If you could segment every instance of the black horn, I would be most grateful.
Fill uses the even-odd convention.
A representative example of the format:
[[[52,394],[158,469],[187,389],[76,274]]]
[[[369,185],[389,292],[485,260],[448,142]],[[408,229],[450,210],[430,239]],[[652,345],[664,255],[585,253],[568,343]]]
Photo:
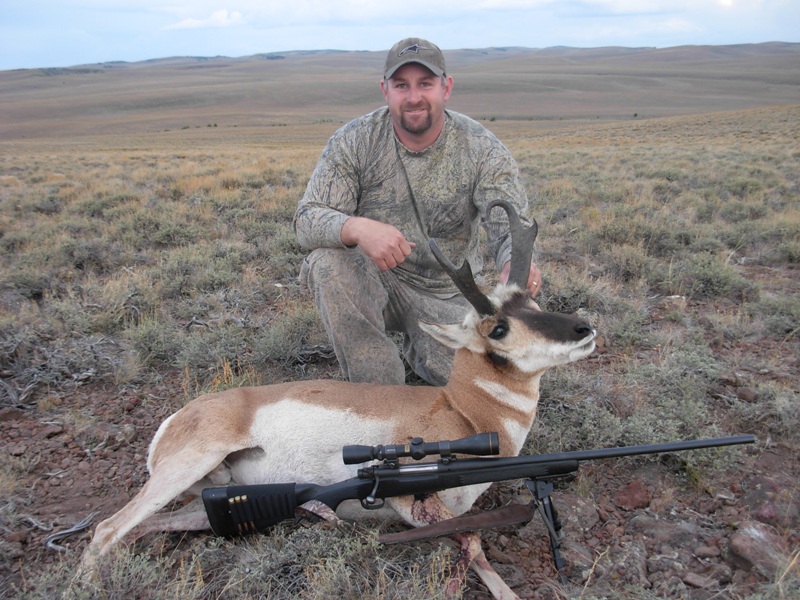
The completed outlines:
[[[531,226],[527,227],[523,225],[514,206],[504,200],[495,200],[488,205],[486,209],[487,220],[491,210],[498,206],[504,209],[508,217],[511,242],[511,265],[507,284],[515,284],[524,291],[527,287],[535,240],[538,232],[538,225],[534,219]]]
[[[429,239],[429,245],[434,256],[462,294],[481,316],[486,316],[495,314],[496,308],[489,299],[487,295],[482,292],[476,283],[468,261],[465,260],[460,268],[456,268],[452,263],[444,254],[433,239]]]

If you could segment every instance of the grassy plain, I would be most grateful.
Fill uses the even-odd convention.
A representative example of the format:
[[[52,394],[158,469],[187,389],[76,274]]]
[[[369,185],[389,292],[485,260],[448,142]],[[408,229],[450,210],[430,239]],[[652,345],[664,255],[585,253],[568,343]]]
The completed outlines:
[[[0,149],[0,407],[18,407],[68,428],[101,419],[96,406],[75,401],[84,392],[111,404],[117,394],[142,394],[156,383],[169,391],[157,407],[148,400],[153,418],[128,452],[141,460],[127,490],[133,492],[145,477],[143,454],[157,420],[202,391],[223,386],[337,375],[311,301],[296,279],[302,255],[291,230],[291,216],[322,146],[341,121],[379,104],[373,75],[376,57],[366,53],[352,70],[353,86],[330,88],[329,68],[340,57],[327,54],[302,71],[288,69],[257,85],[227,84],[220,74],[254,67],[239,63],[191,77],[191,91],[142,65],[73,74],[0,73],[0,79],[18,80],[15,94],[0,92],[0,107],[15,117],[4,121]],[[584,313],[601,330],[602,346],[594,359],[553,372],[544,382],[541,414],[527,445],[531,453],[747,432],[759,435],[761,451],[779,446],[797,457],[800,427],[800,300],[797,268],[800,261],[800,106],[785,103],[786,90],[798,90],[793,74],[752,61],[719,75],[713,87],[725,101],[668,84],[691,61],[662,56],[662,72],[646,62],[648,78],[613,53],[601,58],[612,80],[595,103],[587,100],[605,76],[576,77],[556,88],[538,78],[513,78],[519,58],[492,57],[498,81],[487,80],[486,61],[474,64],[470,54],[458,54],[464,73],[463,97],[452,108],[474,112],[507,144],[517,158],[539,227],[538,260],[546,276],[540,299],[544,309]],[[193,539],[191,551],[155,557],[135,548],[119,556],[104,575],[108,598],[122,598],[147,587],[158,598],[273,597],[435,597],[446,562],[441,549],[376,547],[374,539],[336,531],[300,530],[245,543]],[[11,532],[32,509],[48,469],[33,456],[13,456],[0,467],[0,526]],[[59,564],[31,549],[6,579],[21,597],[44,597],[64,588],[78,556],[68,553]],[[723,472],[748,458],[694,452],[683,467],[697,485],[714,487]],[[726,591],[731,598],[778,597],[798,589],[798,580],[787,572]],[[548,94],[565,99],[559,108],[549,100],[525,106],[526,94]],[[117,77],[128,86],[93,88],[92,78]],[[493,106],[487,94],[503,80],[510,87]],[[759,77],[770,79],[776,94],[755,95]],[[567,59],[561,55],[548,64],[555,80]],[[317,87],[321,96],[305,101],[286,101]],[[737,89],[735,74],[762,73]],[[635,88],[648,99],[633,103],[625,89]],[[77,485],[57,490],[68,497],[85,493]],[[626,589],[615,589],[616,597],[649,597]],[[597,73],[598,59],[574,68]],[[275,104],[263,112],[256,107],[272,96]],[[51,85],[65,76],[61,96]],[[285,70],[290,60],[270,60]]]

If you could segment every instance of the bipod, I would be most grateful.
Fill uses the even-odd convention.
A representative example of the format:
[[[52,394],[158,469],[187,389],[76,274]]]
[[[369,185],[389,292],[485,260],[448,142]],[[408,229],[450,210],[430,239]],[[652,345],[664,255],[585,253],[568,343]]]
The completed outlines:
[[[532,495],[532,503],[541,517],[548,531],[553,559],[562,584],[566,586],[568,582],[564,570],[566,563],[560,552],[561,541],[563,537],[561,520],[550,496],[554,489],[554,481],[570,481],[574,478],[574,474],[570,473],[565,475],[549,476],[528,479],[524,482]]]

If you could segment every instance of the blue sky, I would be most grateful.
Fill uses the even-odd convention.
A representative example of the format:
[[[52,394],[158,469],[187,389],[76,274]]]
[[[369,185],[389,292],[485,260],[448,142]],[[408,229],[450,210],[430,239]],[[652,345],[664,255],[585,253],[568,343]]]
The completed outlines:
[[[689,44],[731,44],[775,41],[800,42],[800,0],[412,0],[387,2],[367,0],[0,0],[0,70],[67,66],[112,61],[135,61],[173,56],[244,56],[265,52],[314,49],[385,50],[402,37],[419,36],[429,39],[444,49],[519,46],[541,48],[560,45],[582,47],[612,46],[646,46],[665,47]]]

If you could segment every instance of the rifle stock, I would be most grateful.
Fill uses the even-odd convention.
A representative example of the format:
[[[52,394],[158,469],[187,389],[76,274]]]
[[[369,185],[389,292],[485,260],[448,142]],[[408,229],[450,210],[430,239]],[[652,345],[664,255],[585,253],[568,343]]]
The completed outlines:
[[[391,497],[433,493],[457,487],[523,478],[535,481],[556,479],[577,471],[581,461],[708,448],[754,443],[756,438],[750,434],[730,437],[694,440],[648,445],[620,447],[529,456],[456,459],[448,456],[435,462],[400,464],[392,460],[359,469],[357,477],[328,485],[298,483],[243,485],[203,489],[202,495],[213,533],[222,537],[263,531],[281,521],[293,518],[295,509],[308,501],[316,500],[335,510],[344,500],[358,499],[365,508],[377,508],[383,505],[377,501]],[[442,443],[459,445],[457,441]]]

